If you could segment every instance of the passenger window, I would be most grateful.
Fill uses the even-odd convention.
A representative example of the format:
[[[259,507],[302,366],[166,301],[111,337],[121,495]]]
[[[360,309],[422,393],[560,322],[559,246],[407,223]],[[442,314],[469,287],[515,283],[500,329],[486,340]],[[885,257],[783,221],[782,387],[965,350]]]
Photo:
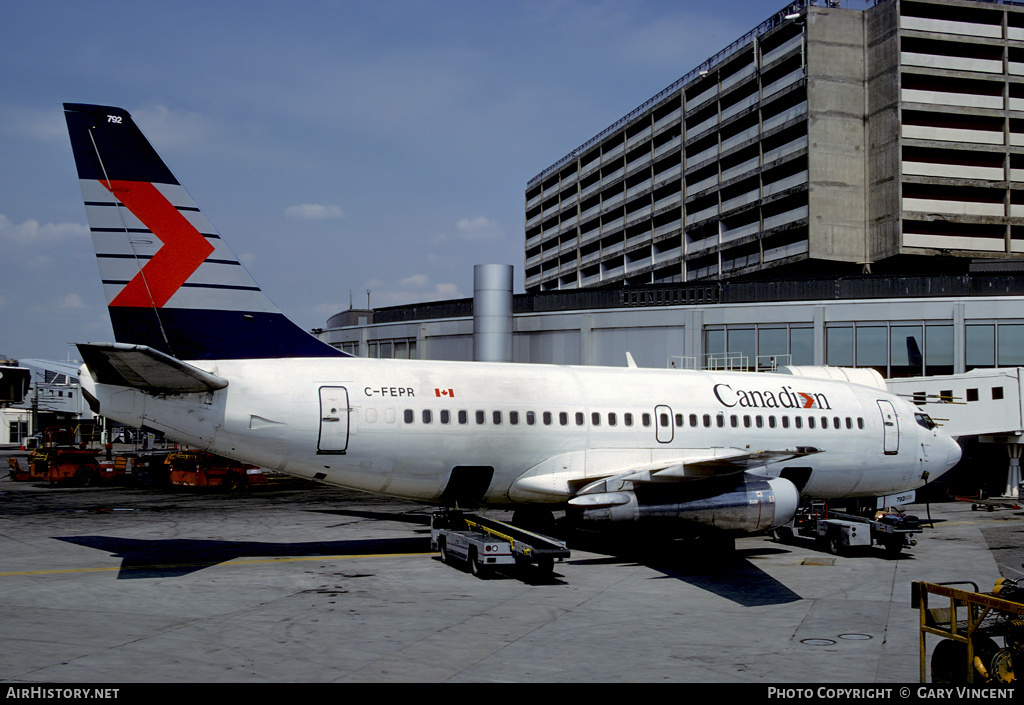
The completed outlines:
[[[852,429],[852,418],[850,417],[846,417],[845,422],[846,420],[846,426],[847,430]]]
[[[624,424],[628,427],[633,426],[633,413],[624,413]]]
[[[698,418],[696,414],[690,414],[689,417],[689,425],[692,427],[697,427],[698,425]]]
[[[857,421],[858,429],[863,430],[865,427],[864,420],[862,417],[858,417]]]
[[[659,422],[660,426],[664,428],[669,426],[669,415],[665,413],[661,413],[659,416]]]
[[[543,421],[544,425],[551,425],[552,421],[552,416],[551,412],[543,412]]]
[[[450,412],[447,410],[442,410],[440,413],[440,422],[443,424],[450,424]]]
[[[768,419],[768,423],[770,428],[776,428],[777,423],[776,419],[777,418],[773,416],[769,416]]]
[[[465,410],[460,410],[458,413],[458,423],[464,425],[468,423],[468,412]]]
[[[617,415],[613,412],[608,413],[608,422],[609,426],[617,426]]]
[[[561,425],[564,426],[568,425],[568,414],[565,412],[559,412],[559,420]]]
[[[755,417],[755,424],[757,428],[763,428],[764,423],[763,421],[763,417],[759,415]]]
[[[485,424],[485,420],[486,418],[484,410],[477,410],[475,413],[475,420],[477,425],[481,425]]]
[[[719,413],[716,418],[716,423],[719,428],[724,428],[725,422],[724,413]]]
[[[837,429],[841,429],[842,427],[842,422],[840,418],[841,417],[834,417],[833,420],[833,427]]]
[[[826,429],[828,428],[828,421],[827,417],[821,417],[821,428]]]
[[[783,416],[781,419],[782,427],[785,428],[789,428],[790,424],[790,421],[788,416]]]
[[[599,412],[592,412],[591,422],[593,426],[600,426],[601,422],[601,417]]]
[[[644,427],[650,427],[652,421],[650,413],[642,413],[642,423]]]
[[[808,417],[807,423],[808,427],[812,429],[815,428],[815,420],[813,416],[812,417]]]
[[[430,410],[422,410],[422,419],[424,424],[428,424],[431,423],[432,415]]]
[[[730,423],[733,428],[734,428],[738,427],[739,423],[738,422],[738,417],[735,415],[731,415],[730,418]],[[749,421],[748,424],[746,425],[749,425]],[[749,419],[749,417],[746,418]]]
[[[683,419],[683,415],[681,414],[675,414],[675,424],[676,426],[681,428],[684,424]]]
[[[800,429],[798,428],[802,428],[802,417],[796,416],[798,417],[794,417],[794,427]]]
[[[581,426],[585,425],[585,415],[581,412],[575,412],[575,421],[577,426]]]
[[[502,412],[498,410],[492,411],[492,419],[494,425],[501,425],[502,421]]]
[[[536,414],[532,411],[528,411],[526,414],[526,420],[528,425],[535,425],[536,419]]]
[[[407,424],[412,424],[414,421],[414,411],[410,409],[406,409],[404,412],[404,422]]]
[[[509,414],[509,418],[510,424],[514,425],[518,425],[519,421],[519,413],[516,411],[511,411]]]
[[[711,427],[711,416],[708,414],[704,414],[703,417],[703,423],[704,427]]]

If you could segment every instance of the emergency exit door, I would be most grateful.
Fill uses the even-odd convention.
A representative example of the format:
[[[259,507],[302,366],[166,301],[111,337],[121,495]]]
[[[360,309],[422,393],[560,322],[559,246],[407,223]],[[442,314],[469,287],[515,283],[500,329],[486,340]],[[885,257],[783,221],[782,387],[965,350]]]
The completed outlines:
[[[349,435],[349,401],[347,388],[339,386],[326,386],[320,388],[320,426],[318,444],[318,454],[344,454],[347,450]]]

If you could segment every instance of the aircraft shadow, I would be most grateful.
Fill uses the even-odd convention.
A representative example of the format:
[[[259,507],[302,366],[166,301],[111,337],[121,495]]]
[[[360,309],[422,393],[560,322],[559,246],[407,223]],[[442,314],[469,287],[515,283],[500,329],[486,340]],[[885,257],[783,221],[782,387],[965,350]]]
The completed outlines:
[[[390,512],[382,512],[359,510],[331,509],[323,510],[311,510],[317,513],[368,519],[392,521],[400,523],[404,523],[420,525],[429,528],[431,523],[431,517],[429,513],[425,514],[424,513],[402,514]]]
[[[594,537],[589,537],[581,543],[576,542],[576,548],[604,554],[604,558],[579,562],[584,563],[617,563],[630,562],[650,568],[661,573],[664,579],[675,579],[747,607],[778,605],[796,602],[802,599],[799,595],[752,563],[749,559],[761,555],[789,552],[785,548],[771,547],[735,550],[729,553],[716,555],[691,542],[662,540],[639,546],[625,544],[615,541],[589,546]]]
[[[239,558],[264,559],[327,556],[349,556],[416,553],[430,553],[429,537],[364,540],[287,543],[176,539],[144,540],[97,536],[75,536],[71,537],[54,537],[61,541],[108,552],[122,561],[117,579],[136,579],[178,577]]]

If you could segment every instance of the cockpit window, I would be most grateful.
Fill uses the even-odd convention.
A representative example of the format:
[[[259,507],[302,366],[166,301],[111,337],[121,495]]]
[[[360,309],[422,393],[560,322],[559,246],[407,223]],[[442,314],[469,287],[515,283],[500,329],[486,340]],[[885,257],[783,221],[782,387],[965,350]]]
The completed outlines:
[[[915,413],[915,419],[918,424],[923,427],[929,430],[935,429],[937,425],[926,413]]]

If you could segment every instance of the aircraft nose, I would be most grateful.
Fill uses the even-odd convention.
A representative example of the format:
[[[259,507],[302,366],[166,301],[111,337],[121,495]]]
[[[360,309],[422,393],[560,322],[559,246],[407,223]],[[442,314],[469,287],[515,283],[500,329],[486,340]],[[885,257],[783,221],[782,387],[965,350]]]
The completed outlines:
[[[947,454],[946,465],[947,470],[953,467],[960,461],[962,454],[962,449],[954,438],[947,436],[945,438]]]

